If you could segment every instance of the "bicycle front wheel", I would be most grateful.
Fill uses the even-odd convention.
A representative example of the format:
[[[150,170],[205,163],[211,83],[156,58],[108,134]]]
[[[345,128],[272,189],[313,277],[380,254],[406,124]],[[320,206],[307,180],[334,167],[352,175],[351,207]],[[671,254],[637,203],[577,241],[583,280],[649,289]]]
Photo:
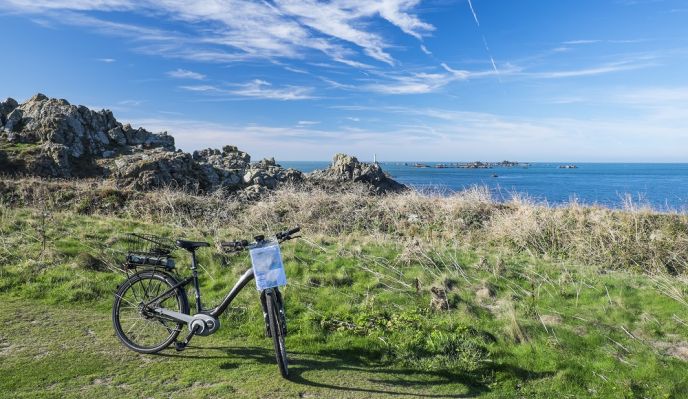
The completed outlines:
[[[288,378],[288,363],[285,342],[286,330],[285,332],[286,321],[283,303],[276,290],[271,290],[266,293],[266,303],[270,332],[273,342],[279,371],[283,378]]]
[[[177,283],[171,276],[155,271],[145,271],[134,275],[121,285],[115,295],[112,315],[113,325],[117,336],[126,347],[140,353],[155,353],[165,348],[175,340],[184,326],[180,323],[166,319],[154,313],[144,305],[167,291]],[[180,289],[176,289],[155,302],[156,306],[187,314],[189,313],[189,306],[186,297]]]

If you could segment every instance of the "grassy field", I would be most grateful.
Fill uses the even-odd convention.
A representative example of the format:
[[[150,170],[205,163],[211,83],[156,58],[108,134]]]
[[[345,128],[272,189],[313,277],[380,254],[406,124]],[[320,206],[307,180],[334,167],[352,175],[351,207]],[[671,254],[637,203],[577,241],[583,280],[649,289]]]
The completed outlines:
[[[448,216],[419,224],[411,217],[427,218],[421,199],[403,205],[414,209],[392,212],[394,198],[382,199],[366,211],[373,227],[364,223],[361,207],[338,219],[336,206],[355,208],[345,203],[298,204],[297,194],[252,205],[246,215],[233,221],[207,216],[200,200],[161,195],[150,202],[152,209],[170,203],[167,212],[141,214],[131,205],[122,205],[121,195],[111,193],[97,198],[119,198],[111,208],[86,207],[82,196],[51,204],[10,202],[0,210],[0,397],[283,397],[287,398],[448,397],[527,398],[539,397],[680,398],[688,391],[688,281],[682,271],[681,254],[668,258],[683,243],[684,216],[568,209],[548,211],[591,214],[606,223],[639,220],[633,237],[616,237],[616,246],[634,240],[655,251],[640,258],[620,253],[615,268],[606,263],[609,255],[599,254],[584,262],[579,246],[554,228],[537,237],[527,225],[502,246],[494,242],[508,228],[494,223],[495,218],[503,220],[532,212],[553,223],[556,218],[537,208],[499,211],[501,206],[467,202],[447,210]],[[290,382],[280,379],[269,340],[265,338],[257,294],[250,285],[222,318],[223,329],[211,337],[197,337],[185,352],[166,351],[159,355],[139,355],[125,349],[115,338],[109,317],[113,292],[124,276],[114,270],[122,255],[117,240],[123,232],[135,231],[213,241],[249,237],[251,233],[285,227],[299,221],[304,227],[304,239],[283,244],[289,284],[284,290],[289,324]],[[211,248],[201,252],[204,304],[215,304],[249,264],[245,256],[229,257]],[[187,261],[180,252],[177,271],[187,276]],[[198,227],[191,227],[192,216],[207,217]],[[601,228],[588,222],[592,241]],[[452,212],[465,228],[450,225]],[[643,237],[661,230],[665,238]],[[671,232],[674,246],[662,244]]]

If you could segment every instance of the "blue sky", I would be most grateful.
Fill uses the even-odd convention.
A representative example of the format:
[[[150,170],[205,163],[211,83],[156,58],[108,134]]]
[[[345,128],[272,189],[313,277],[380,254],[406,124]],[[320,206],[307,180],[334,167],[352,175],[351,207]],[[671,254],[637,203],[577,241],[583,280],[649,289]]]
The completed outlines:
[[[110,108],[118,119],[156,131],[166,130],[176,137],[178,147],[188,150],[234,144],[258,157],[274,156],[279,160],[327,160],[336,152],[347,152],[369,160],[375,152],[379,160],[472,160],[688,162],[688,2],[684,0],[471,0],[330,0],[201,1],[159,0],[0,0],[0,34],[5,39],[0,70],[0,96],[24,100],[37,92],[96,108]]]

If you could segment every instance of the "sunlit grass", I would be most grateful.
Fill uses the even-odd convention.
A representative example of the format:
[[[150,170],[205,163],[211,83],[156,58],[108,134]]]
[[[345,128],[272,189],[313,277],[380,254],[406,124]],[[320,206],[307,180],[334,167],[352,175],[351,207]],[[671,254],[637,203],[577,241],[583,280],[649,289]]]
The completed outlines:
[[[136,396],[212,397],[234,392],[239,396],[264,396],[270,392],[289,397],[304,393],[329,397],[366,397],[391,394],[482,395],[489,397],[677,397],[688,389],[683,348],[688,348],[688,315],[686,279],[647,266],[606,268],[603,261],[583,262],[565,252],[536,251],[536,244],[517,245],[475,241],[448,227],[449,217],[430,226],[409,224],[389,227],[396,233],[366,230],[333,211],[330,222],[287,209],[280,223],[270,218],[269,205],[249,205],[250,213],[233,225],[201,223],[198,227],[175,222],[175,213],[164,215],[172,223],[162,223],[160,216],[92,215],[43,208],[3,208],[0,212],[0,312],[5,329],[0,333],[0,391],[32,398],[38,389],[47,396],[76,397],[106,396],[121,392]],[[115,271],[122,254],[117,238],[128,230],[195,239],[247,238],[254,232],[296,222],[304,224],[304,239],[283,244],[289,284],[284,290],[289,321],[288,347],[293,358],[294,382],[284,385],[277,376],[254,286],[249,285],[222,320],[223,330],[211,337],[194,339],[198,348],[181,353],[182,357],[139,356],[128,351],[115,340],[108,318],[113,292],[125,276]],[[245,255],[228,257],[213,248],[200,251],[204,305],[217,303],[249,263]],[[400,198],[376,199],[382,224],[388,215],[381,208]],[[599,214],[617,221],[635,217],[598,209]],[[188,275],[188,260],[178,252],[178,273]],[[101,260],[105,267],[95,270],[82,254]],[[470,212],[461,208],[442,211],[465,216]],[[471,229],[488,229],[487,218]]]

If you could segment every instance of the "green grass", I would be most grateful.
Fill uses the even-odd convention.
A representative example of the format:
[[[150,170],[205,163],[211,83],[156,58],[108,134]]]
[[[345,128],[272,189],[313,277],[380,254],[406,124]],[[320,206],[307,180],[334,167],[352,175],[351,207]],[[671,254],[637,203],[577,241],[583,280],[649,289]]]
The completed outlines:
[[[16,143],[0,142],[0,150],[9,151],[7,152],[24,153],[30,151],[36,148],[39,145],[35,143]]]
[[[139,355],[125,349],[116,339],[110,323],[110,306],[114,290],[125,276],[108,269],[94,270],[92,258],[114,268],[121,255],[116,238],[123,232],[138,231],[198,239],[208,236],[235,238],[236,231],[191,229],[123,217],[82,215],[70,212],[45,214],[31,208],[0,209],[0,378],[0,397],[288,397],[428,397],[549,398],[553,397],[680,398],[688,391],[685,355],[688,349],[688,291],[685,278],[617,271],[538,256],[505,252],[496,248],[446,244],[420,244],[381,236],[304,234],[307,239],[283,244],[289,284],[284,290],[289,323],[287,346],[291,360],[291,381],[280,379],[269,340],[265,336],[256,292],[250,284],[221,320],[222,330],[210,337],[195,337],[190,348],[180,354],[170,349],[159,355]],[[249,263],[246,256],[226,257],[211,249],[200,252],[205,305],[218,302]],[[188,275],[187,260],[179,253],[178,273]],[[430,307],[433,296],[441,309]]]

